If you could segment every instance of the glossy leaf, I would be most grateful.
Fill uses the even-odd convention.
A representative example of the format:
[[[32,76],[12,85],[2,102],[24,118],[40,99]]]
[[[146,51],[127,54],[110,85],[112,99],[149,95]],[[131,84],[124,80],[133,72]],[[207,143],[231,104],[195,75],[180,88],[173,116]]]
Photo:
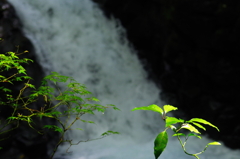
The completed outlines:
[[[208,143],[205,147],[204,152],[208,147],[210,145],[221,145],[221,143],[217,142],[210,142],[212,143]]]
[[[204,130],[205,130],[207,129],[200,124],[195,122],[191,122],[191,123],[200,128]]]
[[[168,142],[168,135],[166,131],[162,131],[164,132],[159,133],[154,142],[154,151],[155,159],[157,159],[162,153],[166,147]]]
[[[170,125],[171,130],[175,132],[176,134],[177,129],[174,125]]]
[[[149,110],[153,111],[158,112],[163,115],[163,111],[162,108],[161,108],[158,106],[154,104],[152,104],[152,105],[140,107],[135,107],[137,108],[132,109],[132,111],[139,110]]]
[[[173,136],[187,136],[185,134],[181,133],[175,133],[177,134],[173,134]]]
[[[176,110],[179,108],[169,105],[165,105],[163,106],[165,114],[171,111]]]
[[[199,118],[194,118],[189,121],[190,122],[196,122],[204,124],[211,126],[215,128],[219,131],[218,127],[217,127],[209,122],[203,119]]]
[[[178,119],[174,117],[167,117],[166,120],[166,125],[165,126],[167,127],[173,124],[179,123],[183,123],[185,121],[182,119]]]
[[[221,145],[221,143],[217,142],[212,142],[210,143],[206,144],[208,145]]]
[[[189,131],[194,132],[198,134],[201,134],[195,127],[190,124],[187,123],[185,124],[180,128],[188,129]]]

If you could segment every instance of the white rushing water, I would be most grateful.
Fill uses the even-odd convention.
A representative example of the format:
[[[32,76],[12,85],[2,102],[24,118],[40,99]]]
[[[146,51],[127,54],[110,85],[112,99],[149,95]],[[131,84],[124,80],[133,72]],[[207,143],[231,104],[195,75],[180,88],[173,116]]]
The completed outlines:
[[[104,132],[108,130],[118,131],[122,135],[113,135],[100,140],[85,143],[81,143],[77,146],[72,146],[70,150],[72,153],[68,154],[64,153],[68,146],[61,146],[56,157],[57,158],[72,159],[153,159],[153,142],[154,138],[163,128],[163,124],[160,119],[158,114],[154,112],[139,111],[131,112],[134,107],[155,104],[162,106],[164,103],[159,100],[159,94],[160,90],[150,81],[146,79],[146,73],[143,69],[134,51],[130,48],[126,39],[121,36],[125,31],[118,25],[114,19],[110,20],[106,19],[98,7],[89,0],[8,0],[15,8],[23,24],[23,28],[26,35],[34,44],[38,57],[39,62],[45,70],[46,74],[55,71],[67,76],[71,76],[81,83],[85,84],[94,95],[101,100],[101,104],[115,104],[122,111],[114,111],[108,110],[103,114],[99,113],[95,116],[88,117],[97,124],[89,125],[75,125],[84,129],[86,131],[73,131],[69,137],[76,141],[83,140],[87,137],[95,138],[99,136]],[[201,159],[239,159],[240,151],[233,151],[223,146],[211,146],[201,157]],[[192,159],[193,157],[186,156],[181,150],[180,146],[175,139],[170,138],[169,144],[160,158],[173,159]],[[203,149],[206,144],[212,140],[205,138],[201,140],[197,139],[193,139],[189,141],[188,149],[192,152],[197,152]]]

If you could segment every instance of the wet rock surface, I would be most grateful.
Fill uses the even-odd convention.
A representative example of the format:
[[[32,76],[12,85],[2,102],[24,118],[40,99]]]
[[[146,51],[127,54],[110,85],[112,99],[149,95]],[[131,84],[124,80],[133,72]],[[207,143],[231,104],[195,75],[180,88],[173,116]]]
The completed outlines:
[[[240,111],[240,107],[239,103],[240,95],[239,91],[240,87],[240,64],[239,60],[240,48],[240,2],[236,0],[226,0],[220,1],[216,0],[210,1],[205,0],[201,1],[193,1],[189,0],[177,1],[153,0],[146,1],[140,0],[93,0],[100,5],[108,17],[113,16],[121,20],[122,25],[126,28],[128,38],[139,52],[139,56],[149,73],[149,78],[153,79],[162,90],[161,97],[162,99],[179,108],[182,112],[175,115],[185,119],[196,117],[203,118],[211,122],[219,127],[221,131],[220,133],[209,127],[207,130],[210,137],[216,140],[222,140],[229,148],[240,148],[240,125],[238,121],[238,115]]]

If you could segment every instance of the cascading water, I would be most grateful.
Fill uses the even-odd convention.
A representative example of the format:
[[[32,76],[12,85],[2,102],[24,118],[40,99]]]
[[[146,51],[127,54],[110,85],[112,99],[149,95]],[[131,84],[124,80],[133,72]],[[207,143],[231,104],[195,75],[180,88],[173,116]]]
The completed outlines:
[[[101,100],[101,104],[115,104],[122,111],[112,111],[108,110],[105,114],[97,114],[88,118],[96,122],[94,125],[75,125],[85,130],[83,131],[74,131],[68,136],[75,141],[83,140],[89,137],[94,138],[98,137],[104,132],[108,130],[118,131],[122,135],[113,135],[103,139],[79,144],[78,146],[72,146],[70,150],[73,152],[62,157],[68,146],[62,146],[59,150],[56,158],[77,159],[145,159],[154,158],[153,153],[153,141],[155,136],[163,129],[163,125],[157,113],[141,111],[131,112],[134,107],[153,104],[164,105],[159,99],[159,89],[150,81],[146,80],[146,74],[137,58],[136,54],[129,46],[127,40],[123,37],[124,31],[118,23],[114,19],[110,20],[105,18],[100,9],[91,0],[8,0],[15,8],[23,24],[23,29],[26,35],[33,43],[37,52],[39,61],[47,74],[53,71],[61,73],[61,74],[74,77],[79,82],[85,84],[94,95]],[[223,146],[216,147],[212,146],[201,157],[201,159],[239,159],[240,151],[233,151]],[[172,139],[161,157],[169,159],[192,159],[192,157],[186,156],[182,151],[180,146],[175,139]],[[195,139],[190,140],[187,147],[192,153],[203,149],[206,144],[211,141],[205,137],[203,140]]]

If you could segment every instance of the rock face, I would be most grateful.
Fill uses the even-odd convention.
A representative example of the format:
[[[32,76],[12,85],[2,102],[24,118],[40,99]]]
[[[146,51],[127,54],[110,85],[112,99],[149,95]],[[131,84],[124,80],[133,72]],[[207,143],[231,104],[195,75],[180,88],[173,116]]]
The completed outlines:
[[[240,87],[240,64],[239,60],[240,48],[240,1],[234,0],[225,0],[221,1],[215,0],[211,1],[205,0],[200,1],[184,0],[178,1],[150,0],[146,1],[140,0],[94,0],[102,7],[107,16],[113,16],[119,19],[127,31],[128,38],[139,53],[139,57],[145,65],[151,79],[153,79],[162,90],[161,98],[173,105],[179,107],[183,112],[175,115],[187,119],[194,117],[203,118],[211,122],[220,128],[220,134],[211,128],[207,129],[210,137],[217,140],[222,140],[225,144],[231,148],[240,148],[240,127],[238,114],[240,113],[240,107],[239,103],[240,95],[239,91]]]
[[[43,159],[48,158],[48,152],[53,150],[53,143],[56,143],[58,135],[54,132],[50,132],[43,135],[38,134],[35,130],[31,129],[27,123],[23,121],[24,122],[20,122],[20,126],[16,129],[7,133],[0,134],[0,145],[3,149],[0,150],[0,154],[1,158],[10,159],[16,158],[37,159]],[[21,30],[21,24],[18,19],[13,8],[4,0],[0,0],[0,37],[4,40],[0,42],[0,54],[5,53],[10,51],[22,53],[23,51],[27,50],[30,52],[19,56],[22,58],[28,58],[34,60],[35,62],[25,66],[29,75],[34,79],[32,83],[37,87],[40,85],[41,80],[44,75],[40,65],[36,62],[34,49],[31,43],[23,34]],[[11,116],[12,110],[11,108],[1,104],[0,111],[0,117],[1,123],[0,128],[1,128],[0,132],[3,132],[2,128],[2,124],[4,124],[7,117]],[[19,90],[23,88],[22,82],[17,82],[9,88],[18,96]],[[37,119],[34,120],[35,128],[46,124],[53,123],[53,121],[43,119],[41,120]],[[43,102],[39,101],[40,102],[35,103],[30,106],[32,108],[36,108],[42,106]],[[11,129],[16,125],[12,124],[7,127],[7,129]],[[1,91],[0,98],[4,100],[4,97]],[[14,72],[9,72],[8,76],[12,75]],[[1,87],[4,83],[0,83]]]

